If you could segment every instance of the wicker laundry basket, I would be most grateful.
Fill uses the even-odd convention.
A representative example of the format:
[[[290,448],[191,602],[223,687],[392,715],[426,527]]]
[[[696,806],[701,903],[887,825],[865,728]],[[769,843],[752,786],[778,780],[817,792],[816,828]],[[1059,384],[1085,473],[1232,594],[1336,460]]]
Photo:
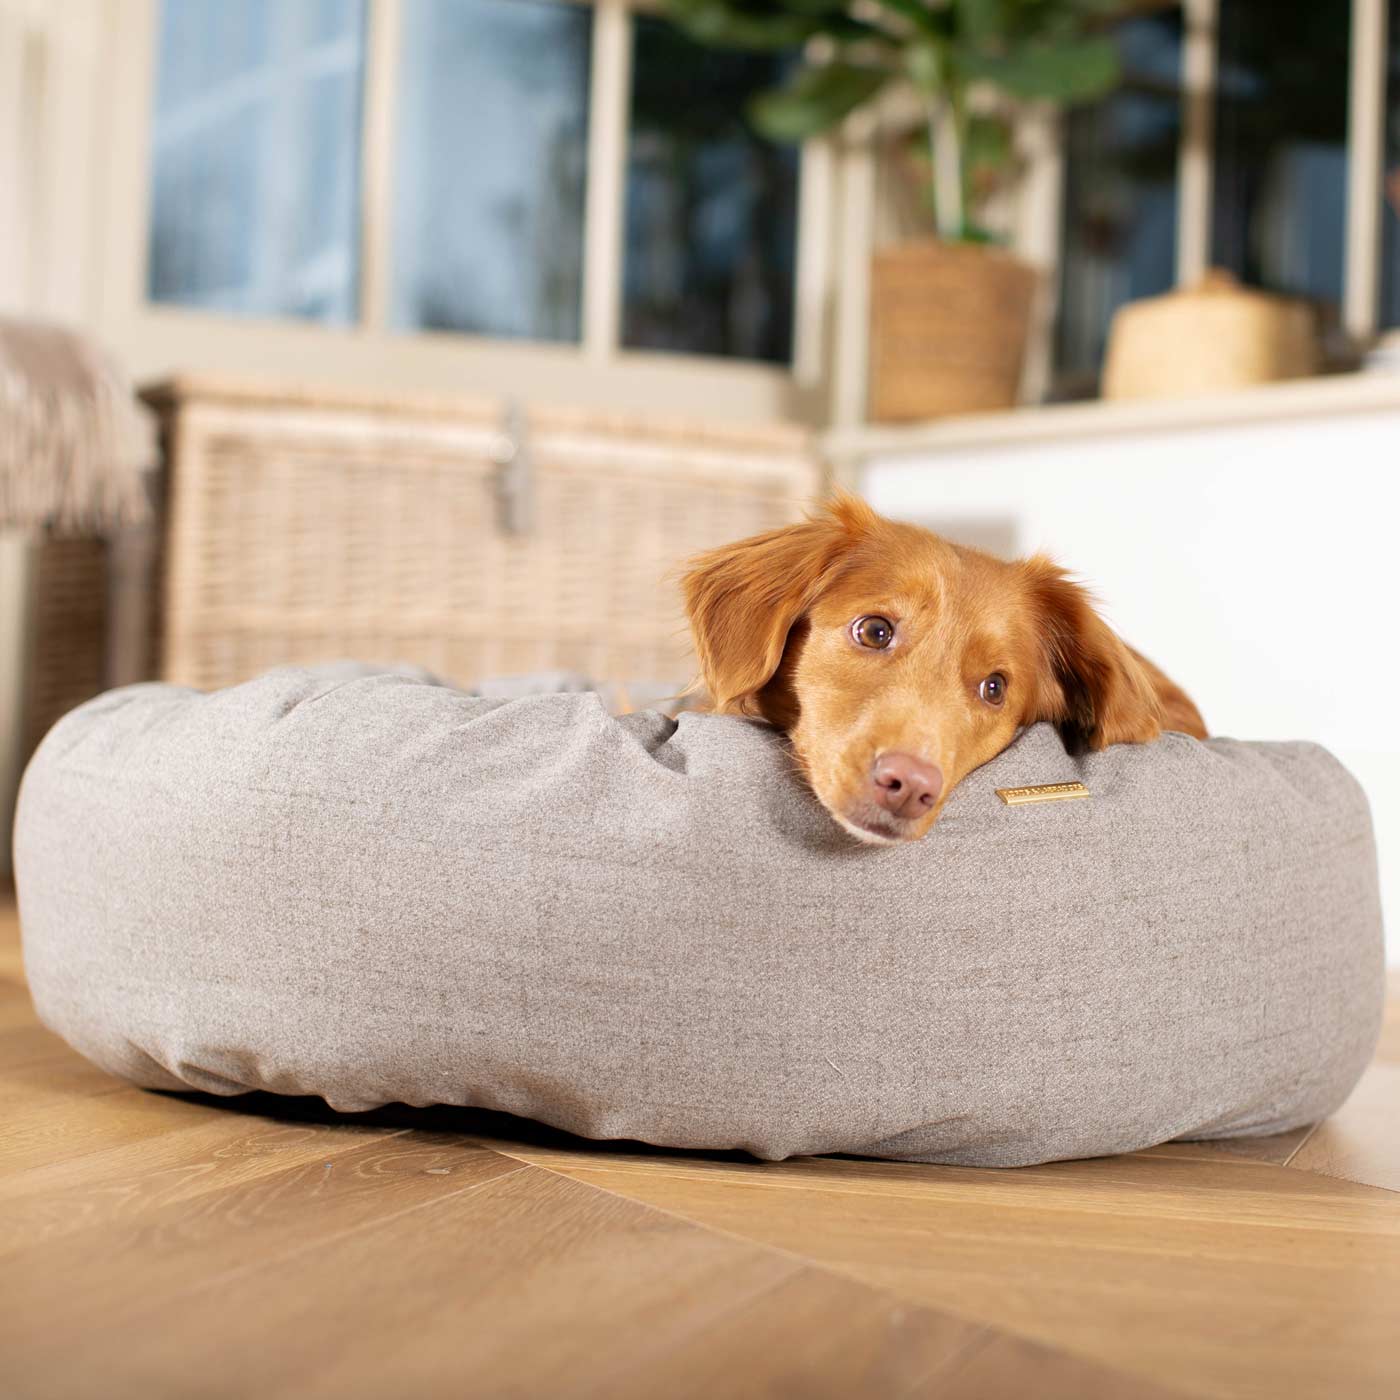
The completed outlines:
[[[108,597],[107,541],[95,538],[43,536],[35,543],[30,656],[25,679],[23,753],[29,756],[51,726],[68,711],[102,691],[106,678],[106,648]]]
[[[147,579],[151,541],[145,527],[101,537],[36,532],[29,546],[33,574],[26,593],[27,609],[21,705],[21,757],[27,759],[50,728],[71,709],[111,687],[149,679],[156,675],[151,642],[158,619],[154,614],[156,604]]]
[[[9,873],[9,821],[21,771],[49,729],[70,710],[100,693],[110,685],[150,677],[149,632],[136,640],[141,655],[124,657],[125,669],[114,667],[113,623],[120,612],[117,562],[122,550],[121,541],[85,535],[60,535],[37,529],[18,541],[23,554],[18,600],[10,599],[9,625],[19,628],[8,652],[18,664],[13,675],[0,675],[0,682],[12,682],[11,692],[0,696],[0,884]],[[0,591],[17,580],[0,576]]]
[[[371,398],[345,393],[185,378],[147,395],[164,417],[170,470],[161,671],[166,679],[205,688],[235,683],[271,666],[343,657],[419,664],[462,684],[488,676],[562,668],[617,686],[683,683],[693,665],[673,573],[692,552],[793,519],[820,488],[819,467],[806,434],[788,427],[734,430],[575,412],[531,410],[521,431],[496,401],[420,397]]]

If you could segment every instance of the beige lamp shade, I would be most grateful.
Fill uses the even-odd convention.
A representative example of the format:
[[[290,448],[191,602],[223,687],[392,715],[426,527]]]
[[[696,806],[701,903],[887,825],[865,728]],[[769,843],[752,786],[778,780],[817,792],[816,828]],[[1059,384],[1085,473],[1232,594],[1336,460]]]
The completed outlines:
[[[1242,287],[1230,273],[1216,269],[1193,286],[1127,304],[1118,311],[1112,323],[1103,379],[1103,396],[1108,399],[1193,397],[1313,374],[1317,368],[1317,342],[1312,310],[1305,302]]]

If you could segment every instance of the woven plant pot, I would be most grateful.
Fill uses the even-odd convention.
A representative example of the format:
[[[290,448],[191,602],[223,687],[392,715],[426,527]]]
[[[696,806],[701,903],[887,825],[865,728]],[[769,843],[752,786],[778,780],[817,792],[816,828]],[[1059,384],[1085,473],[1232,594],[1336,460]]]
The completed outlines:
[[[891,246],[876,253],[871,275],[870,414],[873,421],[896,422],[1005,409],[1016,404],[1038,276],[1032,267],[988,246],[927,240]]]

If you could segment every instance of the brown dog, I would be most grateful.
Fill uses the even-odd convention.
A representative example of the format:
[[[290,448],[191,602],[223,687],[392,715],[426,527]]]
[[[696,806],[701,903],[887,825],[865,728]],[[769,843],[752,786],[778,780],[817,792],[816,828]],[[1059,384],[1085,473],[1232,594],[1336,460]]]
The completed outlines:
[[[1099,617],[1088,594],[1043,556],[1010,562],[944,540],[923,528],[883,519],[857,498],[840,494],[809,520],[713,550],[693,560],[682,585],[703,677],[716,711],[758,716],[784,729],[816,795],[840,825],[865,842],[884,843],[922,837],[937,818],[950,791],[962,778],[1005,748],[1020,727],[1042,720],[1055,723],[1072,752],[1155,739],[1166,728],[1205,738],[1205,724],[1190,698],[1151,663],[1127,646]]]

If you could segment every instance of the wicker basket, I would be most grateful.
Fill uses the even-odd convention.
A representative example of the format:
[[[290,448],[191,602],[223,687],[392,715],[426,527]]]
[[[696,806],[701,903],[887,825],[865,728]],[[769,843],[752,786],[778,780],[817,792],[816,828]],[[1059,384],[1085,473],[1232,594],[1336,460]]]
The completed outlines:
[[[60,537],[44,535],[34,543],[30,659],[25,676],[23,754],[28,757],[55,722],[68,711],[103,691],[106,682],[108,594],[108,543],[92,537]]]
[[[1119,310],[1112,324],[1104,372],[1103,397],[1111,399],[1169,398],[1213,394],[1276,380],[1306,376],[1317,371],[1318,349],[1312,310],[1302,301],[1244,288],[1226,271],[1216,269],[1192,287],[1130,303]]]
[[[954,244],[928,240],[887,248],[874,255],[871,292],[870,415],[876,421],[906,421],[1009,408],[1017,401],[1037,281],[1036,270],[998,250],[981,245]]]
[[[19,575],[0,580],[0,586],[18,583],[16,608],[8,612],[9,625],[18,627],[15,675],[0,677],[15,684],[0,699],[0,884],[10,873],[10,825],[19,774],[45,735],[67,712],[110,687],[149,678],[153,673],[150,651],[153,618],[147,614],[154,601],[144,574],[151,531],[143,527],[104,538],[34,531],[22,537]]]
[[[619,686],[684,683],[693,665],[674,579],[677,564],[697,550],[787,521],[819,490],[819,469],[805,434],[786,428],[744,431],[552,411],[531,413],[522,440],[511,439],[503,407],[491,401],[384,398],[183,379],[148,395],[165,417],[171,469],[161,670],[166,679],[207,689],[233,683],[274,665],[350,656],[378,662],[412,662],[458,682],[520,672],[565,668]]]

